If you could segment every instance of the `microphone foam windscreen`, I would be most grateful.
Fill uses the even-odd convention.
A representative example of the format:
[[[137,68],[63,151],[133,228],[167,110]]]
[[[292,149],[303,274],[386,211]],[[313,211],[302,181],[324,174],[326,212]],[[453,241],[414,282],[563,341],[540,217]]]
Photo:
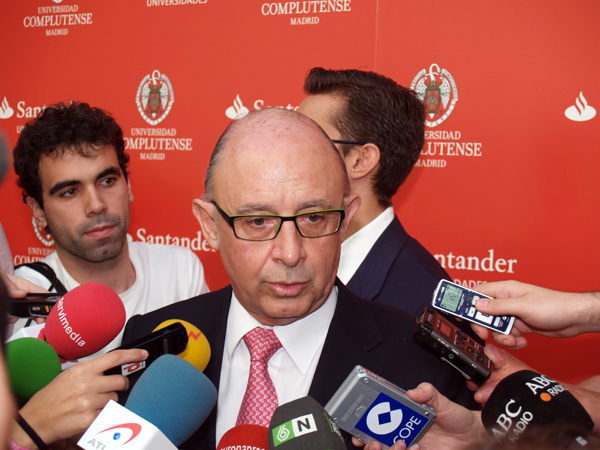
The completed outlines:
[[[119,296],[109,287],[99,282],[89,282],[80,285],[67,293],[59,300],[50,313],[46,322],[45,333],[46,340],[56,351],[60,356],[68,360],[75,360],[95,353],[110,343],[120,332],[124,326],[126,315],[124,306]]]
[[[230,429],[222,437],[217,447],[217,450],[233,450],[242,449],[263,450],[267,450],[268,446],[268,436],[269,430],[265,427],[257,425],[241,425]]]
[[[316,450],[345,450],[346,446],[339,430],[331,418],[321,405],[311,397],[307,396],[279,406],[274,413],[269,426],[269,450],[303,450],[307,449]]]
[[[186,361],[174,355],[167,354],[161,356],[144,371],[132,389],[125,405],[126,408],[153,424],[177,447],[188,439],[201,425],[206,419],[217,402],[217,391],[212,382],[199,370]]]
[[[56,352],[48,343],[33,337],[26,337],[9,342],[6,346],[6,358],[8,374],[12,390],[17,397],[27,400],[53,380],[61,371],[61,367],[60,360]]]
[[[510,375],[503,379],[496,387],[483,408],[481,416],[483,424],[490,435],[502,442],[509,441],[516,445],[520,439],[540,438],[539,440],[548,439],[552,442],[557,443],[564,440],[565,448],[579,436],[586,437],[595,425],[587,412],[575,397],[557,382],[543,375],[529,370],[523,370]]]
[[[177,355],[185,360],[203,372],[210,359],[211,353],[211,349],[208,341],[205,335],[194,325],[186,321],[177,319],[169,320],[163,322],[152,331],[156,331],[175,323],[179,322],[185,327],[188,334],[188,344],[186,350]]]

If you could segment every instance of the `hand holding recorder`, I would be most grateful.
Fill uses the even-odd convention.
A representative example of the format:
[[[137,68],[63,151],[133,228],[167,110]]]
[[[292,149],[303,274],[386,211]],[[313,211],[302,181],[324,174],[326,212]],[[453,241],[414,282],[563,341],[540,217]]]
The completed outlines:
[[[405,392],[413,401],[431,406],[437,413],[436,419],[417,444],[412,446],[410,450],[461,450],[467,448],[476,448],[477,444],[484,442],[488,437],[480,418],[481,414],[479,411],[471,411],[451,401],[441,394],[430,383],[422,383],[416,388]],[[381,444],[377,442],[371,442],[363,450],[381,450]],[[404,442],[399,440],[390,450],[403,450],[407,447]],[[353,445],[360,446],[365,445],[357,439],[353,437]]]
[[[9,298],[14,299],[25,299],[28,293],[49,294],[49,292],[27,280],[7,273],[3,271],[0,271],[0,278],[4,283],[7,289]],[[8,314],[8,322],[11,324],[16,322],[19,317]],[[45,322],[45,318],[41,317],[36,317],[35,320],[37,323],[41,323]]]
[[[600,332],[600,293],[596,292],[580,293],[570,293],[556,291],[514,281],[504,281],[478,285],[477,290],[493,299],[481,299],[476,302],[476,309],[482,313],[494,315],[512,315],[517,317],[513,328],[509,335],[492,334],[498,344],[517,349],[527,346],[527,339],[522,335],[532,333],[550,337],[571,337],[590,332]],[[489,330],[473,324],[474,331],[483,339],[488,339]]]

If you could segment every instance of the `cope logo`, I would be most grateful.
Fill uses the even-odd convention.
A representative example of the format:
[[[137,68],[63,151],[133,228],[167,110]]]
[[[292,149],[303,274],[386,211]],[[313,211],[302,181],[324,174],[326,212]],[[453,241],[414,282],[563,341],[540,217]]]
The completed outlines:
[[[152,75],[146,75],[141,82],[136,93],[136,103],[140,114],[145,121],[151,125],[156,125],[164,120],[171,110],[174,100],[174,96],[172,84],[166,75],[162,74],[157,70],[153,70]]]
[[[406,442],[407,449],[427,422],[427,418],[383,393],[379,395],[366,412],[356,424],[356,428],[369,436],[391,448],[398,439]]]
[[[316,432],[317,428],[316,422],[312,414],[301,416],[286,422],[272,430],[274,446],[276,447],[281,444],[297,437],[311,433]]]
[[[426,108],[427,114],[425,125],[429,127],[434,127],[440,124],[446,120],[452,112],[458,99],[457,86],[451,74],[445,69],[440,69],[439,65],[434,63],[430,66],[429,71],[423,69],[416,75],[411,84],[410,89],[415,91],[420,100],[423,101]]]

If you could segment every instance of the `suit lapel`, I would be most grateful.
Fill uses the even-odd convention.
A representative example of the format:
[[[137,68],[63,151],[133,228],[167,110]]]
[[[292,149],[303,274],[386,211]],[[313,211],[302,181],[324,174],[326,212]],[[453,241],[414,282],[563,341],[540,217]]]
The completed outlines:
[[[392,265],[408,239],[408,235],[402,226],[396,215],[393,220],[376,242],[356,272],[350,280],[347,285],[350,290],[360,297],[368,299],[372,299],[379,294],[389,271]]]
[[[199,328],[206,335],[211,347],[211,358],[203,373],[213,382],[218,392],[225,341],[225,336],[232,291],[230,286],[214,293],[215,295],[210,297],[209,302],[199,302],[195,311],[196,319],[194,323],[202,324]],[[210,450],[216,448],[216,430],[217,406],[215,406],[209,416],[196,433],[181,446],[181,450]]]
[[[355,295],[337,279],[338,293],[337,305],[311,386],[308,394],[324,406],[327,403],[356,365],[357,361],[366,368],[377,373],[382,373],[383,366],[376,360],[369,355],[369,350],[379,344],[383,339],[369,310],[361,306]],[[357,316],[362,319],[357,321]]]

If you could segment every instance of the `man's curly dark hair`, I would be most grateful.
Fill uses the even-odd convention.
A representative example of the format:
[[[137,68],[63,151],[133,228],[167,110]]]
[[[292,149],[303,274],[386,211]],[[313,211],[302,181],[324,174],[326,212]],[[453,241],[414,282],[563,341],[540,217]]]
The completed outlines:
[[[39,114],[37,118],[27,123],[21,133],[16,146],[13,151],[14,163],[14,168],[18,177],[17,184],[22,188],[23,199],[26,203],[26,197],[33,197],[43,209],[42,187],[39,172],[39,163],[42,156],[61,157],[65,151],[74,151],[85,157],[92,156],[95,149],[107,146],[115,147],[120,168],[126,180],[128,176],[127,167],[129,160],[129,155],[124,151],[125,147],[122,130],[110,114],[96,107],[92,107],[86,103],[72,102],[68,105],[59,103],[46,108]]]

